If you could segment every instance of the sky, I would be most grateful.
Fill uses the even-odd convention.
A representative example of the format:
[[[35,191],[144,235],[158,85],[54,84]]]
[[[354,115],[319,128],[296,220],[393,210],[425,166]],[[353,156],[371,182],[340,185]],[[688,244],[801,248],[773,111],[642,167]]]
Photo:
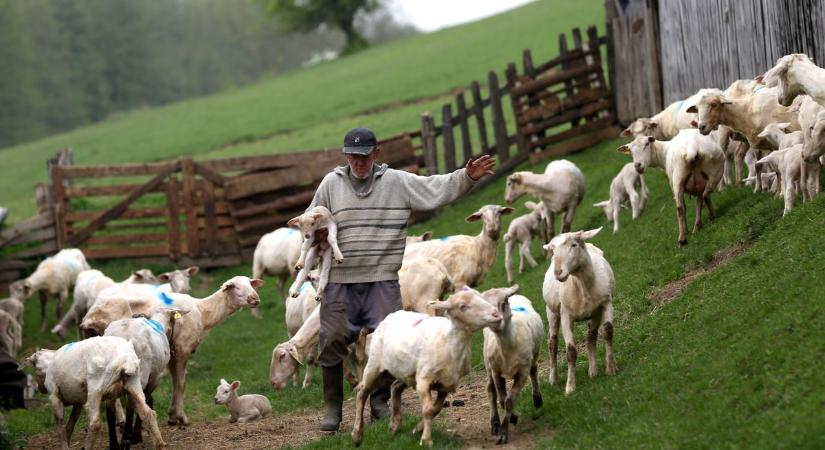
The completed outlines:
[[[388,5],[395,15],[403,20],[411,23],[421,31],[428,32],[455,25],[476,20],[509,10],[527,3],[532,0],[391,0]]]

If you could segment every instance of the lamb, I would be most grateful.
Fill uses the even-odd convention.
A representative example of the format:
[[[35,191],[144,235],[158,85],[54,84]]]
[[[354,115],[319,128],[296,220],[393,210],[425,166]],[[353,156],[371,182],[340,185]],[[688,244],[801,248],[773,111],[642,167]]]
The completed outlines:
[[[805,163],[802,156],[803,144],[797,144],[790,147],[771,153],[767,156],[757,161],[757,166],[767,164],[776,169],[780,175],[781,181],[782,196],[784,197],[784,205],[783,216],[792,210],[796,191],[795,186],[799,186],[804,199],[808,192],[807,188],[803,189],[802,174],[805,170]],[[819,165],[817,160],[814,170],[819,171]]]
[[[10,314],[3,310],[0,310],[0,349],[4,350],[9,355],[15,358],[22,345],[22,328],[19,322]]]
[[[518,199],[521,195],[528,194],[538,197],[544,205],[546,216],[546,228],[545,243],[555,234],[555,214],[564,213],[563,222],[561,228],[561,233],[569,231],[575,212],[585,193],[585,177],[575,164],[566,160],[557,160],[549,163],[545,170],[544,174],[535,174],[527,171],[514,173],[508,176],[506,183],[505,202],[509,204]]]
[[[266,234],[260,238],[253,255],[253,278],[260,279],[266,274],[277,277],[278,283],[275,288],[280,294],[286,286],[286,280],[296,274],[295,267],[301,252],[302,240],[300,230],[285,227]]]
[[[103,292],[85,317],[81,325],[81,331],[84,336],[100,335],[112,321],[130,317],[134,314],[148,314],[160,307],[171,307],[191,311],[177,322],[174,337],[171,343],[172,354],[169,364],[169,371],[172,378],[173,394],[168,415],[170,425],[188,425],[189,421],[184,412],[185,367],[187,362],[211,329],[216,326],[243,307],[258,307],[260,299],[256,290],[263,285],[263,281],[242,276],[236,276],[226,281],[214,294],[202,299],[195,298],[185,294],[164,292],[145,285],[131,285],[128,290],[117,291],[110,294]]]
[[[487,390],[491,413],[491,433],[498,436],[498,445],[507,443],[509,436],[509,423],[518,423],[518,416],[512,411],[518,401],[518,396],[529,376],[532,386],[534,408],[542,407],[543,402],[538,382],[538,359],[544,334],[543,318],[534,310],[530,300],[520,295],[515,295],[518,290],[518,284],[508,288],[495,288],[483,292],[482,296],[502,314],[502,324],[498,332],[488,328],[483,329],[484,341],[483,350],[485,366],[488,378]],[[497,399],[505,413],[503,421],[499,419]],[[509,378],[514,381],[508,394],[506,383]]]
[[[110,402],[124,394],[133,402],[141,419],[148,423],[156,448],[163,449],[167,448],[158,427],[156,413],[147,405],[140,384],[139,360],[132,345],[120,337],[103,336],[67,344],[57,350],[39,350],[24,361],[24,366],[29,365],[35,367],[35,377],[40,385],[48,392],[57,425],[59,441],[63,449],[68,450],[68,445],[82,406],[86,410],[88,427],[84,449],[92,450],[100,427],[99,410],[102,402]],[[65,404],[74,406],[64,429],[63,422]]]
[[[501,215],[513,213],[513,208],[496,205],[485,205],[465,219],[468,223],[483,220],[482,232],[478,236],[456,235],[446,240],[437,240],[422,242],[408,246],[403,259],[410,259],[424,257],[430,257],[439,260],[447,269],[456,289],[466,286],[475,286],[481,284],[494,261],[498,250],[498,242],[501,226]]]
[[[25,279],[16,281],[10,285],[10,295],[19,300],[24,301],[31,297],[35,292],[39,293],[41,308],[41,323],[40,332],[44,332],[46,328],[46,309],[47,295],[57,296],[56,317],[62,317],[62,308],[69,295],[69,290],[74,284],[79,273],[90,268],[82,252],[78,249],[64,249],[53,256],[45,259],[38,266],[34,273]]]
[[[112,279],[106,276],[98,269],[85,270],[78,275],[73,293],[73,302],[71,308],[62,318],[59,323],[52,328],[51,332],[65,339],[71,326],[78,322],[86,313],[96,299],[99,293],[105,289],[116,284]],[[132,273],[127,279],[123,280],[120,284],[155,284],[159,281],[149,269],[141,269]]]
[[[631,207],[633,220],[636,219],[644,208],[649,192],[644,180],[644,176],[635,169],[633,163],[626,163],[617,175],[612,181],[610,187],[610,196],[609,200],[596,203],[592,206],[603,208],[608,221],[613,221],[613,232],[616,233],[619,229],[619,212],[621,205],[629,200]],[[639,193],[636,192],[636,185],[640,186]]]
[[[405,259],[398,273],[403,309],[407,311],[412,311],[429,314],[433,313],[428,304],[429,300],[440,299],[446,293],[453,290],[453,282],[447,269],[440,261],[434,258],[419,258]]]
[[[24,317],[24,307],[23,303],[19,300],[13,297],[9,297],[0,301],[0,310],[4,311],[13,317],[18,324],[22,326]]]
[[[456,293],[443,302],[431,301],[432,308],[445,311],[446,317],[432,317],[425,314],[405,311],[397,311],[387,316],[374,331],[364,374],[357,388],[356,414],[352,435],[355,446],[360,445],[364,426],[364,408],[367,398],[380,378],[387,374],[395,379],[392,385],[390,402],[392,413],[390,432],[395,435],[401,424],[400,408],[402,391],[408,387],[416,388],[422,405],[422,419],[415,429],[421,433],[420,444],[432,446],[432,420],[441,409],[447,395],[455,391],[461,378],[470,371],[470,347],[473,333],[485,327],[490,327],[497,331],[502,325],[502,315],[476,291],[468,289]],[[431,394],[432,389],[438,393],[435,399]]]
[[[531,267],[535,267],[538,265],[531,255],[530,248],[533,237],[540,234],[541,225],[545,219],[544,204],[539,204],[529,201],[524,204],[531,212],[516,218],[511,221],[509,225],[508,230],[504,237],[505,247],[505,267],[508,283],[512,283],[511,259],[514,246],[518,241],[520,254],[519,269],[519,273],[523,273],[525,258]]]
[[[588,374],[591,378],[597,376],[596,349],[599,326],[603,328],[606,351],[606,372],[613,376],[617,370],[613,352],[613,307],[612,302],[615,286],[613,271],[600,249],[593,245],[585,242],[598,234],[602,228],[593,230],[581,231],[560,235],[543,247],[552,260],[543,282],[543,294],[550,331],[548,338],[550,357],[550,384],[555,385],[559,380],[556,366],[558,333],[560,323],[567,350],[568,373],[565,391],[567,396],[576,390],[575,369],[577,354],[573,329],[574,322],[589,320],[589,330],[587,340],[587,346],[589,365]]]
[[[140,362],[139,366],[140,383],[148,405],[153,406],[152,394],[159,384],[160,379],[166,371],[170,358],[170,348],[169,341],[173,338],[175,326],[174,321],[190,311],[175,309],[159,308],[149,317],[139,317],[114,321],[107,326],[103,336],[120,337],[131,343]],[[122,446],[126,448],[135,443],[142,442],[141,430],[142,426],[139,417],[133,429],[132,423],[134,406],[130,403],[125,414]],[[111,421],[108,424],[111,436],[115,436],[115,423]],[[118,401],[115,406],[120,406]]]
[[[778,59],[776,65],[767,71],[762,77],[765,84],[770,87],[777,87],[779,91],[778,102],[784,106],[790,106],[798,95],[805,94],[809,95],[820,104],[825,105],[825,69],[819,68],[806,54],[789,54]]]
[[[305,213],[292,219],[287,223],[291,227],[299,226],[304,239],[295,269],[299,271],[289,293],[293,297],[297,297],[299,288],[307,279],[309,272],[316,263],[320,264],[318,287],[315,300],[321,302],[328,279],[332,256],[339,263],[343,262],[343,256],[337,244],[337,226],[334,221],[331,213],[325,206],[317,206],[312,208]]]
[[[684,196],[685,192],[696,196],[696,218],[694,226],[694,233],[703,226],[701,216],[702,204],[706,205],[711,219],[715,218],[715,211],[711,202],[711,190],[717,185],[722,175],[724,156],[720,147],[714,140],[694,129],[683,130],[671,141],[658,141],[651,137],[638,136],[629,144],[619,147],[619,151],[632,154],[635,168],[641,174],[648,167],[659,167],[664,169],[668,177],[677,207],[679,234],[678,239],[679,245],[687,245],[686,231],[687,223]]]
[[[432,238],[433,233],[430,231],[428,231],[419,236],[406,236],[405,241],[406,245],[414,244],[419,242],[428,241]]]
[[[215,403],[225,405],[230,414],[230,423],[244,423],[253,421],[271,415],[272,411],[271,405],[269,401],[265,396],[257,394],[237,395],[237,390],[240,385],[240,381],[236,380],[230,384],[225,379],[221,379],[214,398]]]
[[[165,283],[160,286],[160,289],[169,292],[188,294],[191,291],[190,282],[191,277],[195,276],[199,271],[199,266],[192,266],[182,270],[177,269],[172,271],[161,274],[157,278],[160,283]]]
[[[297,333],[306,322],[315,310],[319,304],[315,299],[317,295],[314,287],[310,281],[305,281],[299,290],[299,296],[294,298],[290,296],[286,297],[285,314],[288,335],[291,339]],[[312,373],[311,366],[316,364],[317,354],[317,346],[313,346],[306,358],[307,362],[306,373],[302,384],[302,388],[307,388],[311,382]],[[297,386],[298,376],[298,372],[296,371],[293,377],[293,381]]]

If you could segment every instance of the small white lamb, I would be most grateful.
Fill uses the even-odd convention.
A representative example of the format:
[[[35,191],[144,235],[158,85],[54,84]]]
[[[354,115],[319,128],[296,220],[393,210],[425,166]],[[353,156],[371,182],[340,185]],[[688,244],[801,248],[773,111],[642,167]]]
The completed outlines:
[[[516,243],[519,242],[519,273],[523,273],[525,258],[531,267],[536,267],[537,263],[532,256],[530,251],[530,247],[533,238],[540,235],[540,227],[546,216],[544,203],[537,204],[531,201],[526,201],[525,205],[531,212],[513,219],[509,225],[508,230],[503,239],[505,243],[505,266],[508,283],[512,283],[512,279],[511,262],[513,249]]]
[[[291,297],[297,297],[301,286],[307,279],[310,271],[318,260],[320,265],[318,287],[315,300],[321,301],[329,277],[329,273],[332,256],[339,263],[343,262],[343,256],[338,246],[337,239],[337,226],[334,221],[331,213],[325,206],[315,206],[303,214],[288,221],[287,225],[291,227],[299,227],[304,238],[297,264],[295,268],[299,271],[294,282],[290,288],[289,293]]]
[[[271,415],[272,411],[271,405],[269,401],[265,396],[257,394],[237,395],[237,390],[241,381],[235,380],[230,384],[225,379],[221,379],[214,398],[215,403],[225,405],[230,414],[230,423],[234,423],[238,422],[243,423],[250,422]]]
[[[612,181],[610,187],[610,196],[609,200],[598,202],[592,206],[603,208],[608,221],[613,221],[613,232],[616,233],[619,229],[619,212],[622,205],[629,200],[631,207],[633,220],[637,219],[639,215],[644,208],[649,192],[644,180],[644,176],[636,170],[632,162],[624,165],[620,171]],[[637,184],[639,187],[639,193],[635,192]]]

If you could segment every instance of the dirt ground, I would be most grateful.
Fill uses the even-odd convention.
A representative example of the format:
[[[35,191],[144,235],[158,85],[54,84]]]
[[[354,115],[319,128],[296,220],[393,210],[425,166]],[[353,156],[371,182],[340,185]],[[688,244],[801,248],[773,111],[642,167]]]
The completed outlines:
[[[269,417],[249,424],[230,424],[227,418],[195,423],[185,428],[171,427],[161,423],[161,433],[171,449],[235,449],[239,450],[272,449],[287,446],[297,447],[325,436],[316,429],[323,413],[320,408],[316,410],[302,410]],[[484,375],[476,369],[447,401],[464,400],[464,406],[451,406],[444,408],[434,421],[437,427],[461,438],[467,448],[525,449],[534,447],[534,418],[542,414],[550,414],[546,406],[537,411],[531,406],[520,412],[519,425],[511,426],[509,444],[502,446],[496,446],[496,437],[490,435],[489,422],[489,410]],[[60,448],[54,432],[33,437],[29,441],[29,449],[49,449]],[[404,392],[402,404],[404,413],[420,418],[420,403],[412,388]],[[343,421],[340,432],[350,433],[354,418],[354,396],[345,400]],[[72,439],[71,449],[82,449],[85,430],[77,429]],[[105,448],[107,440],[103,426],[96,444]],[[540,368],[540,377],[547,379],[548,373],[546,363]],[[529,399],[531,392],[528,384],[520,395]],[[132,449],[141,450],[151,447],[142,445],[133,445]],[[547,430],[541,435],[551,435],[553,430]]]

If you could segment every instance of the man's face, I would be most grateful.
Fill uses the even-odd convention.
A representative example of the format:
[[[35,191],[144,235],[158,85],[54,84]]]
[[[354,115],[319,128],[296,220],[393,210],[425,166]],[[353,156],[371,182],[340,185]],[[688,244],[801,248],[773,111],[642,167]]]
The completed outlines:
[[[345,155],[352,173],[358,178],[366,178],[371,172],[372,166],[377,159],[380,152],[380,148],[376,148],[368,155],[347,154]]]

